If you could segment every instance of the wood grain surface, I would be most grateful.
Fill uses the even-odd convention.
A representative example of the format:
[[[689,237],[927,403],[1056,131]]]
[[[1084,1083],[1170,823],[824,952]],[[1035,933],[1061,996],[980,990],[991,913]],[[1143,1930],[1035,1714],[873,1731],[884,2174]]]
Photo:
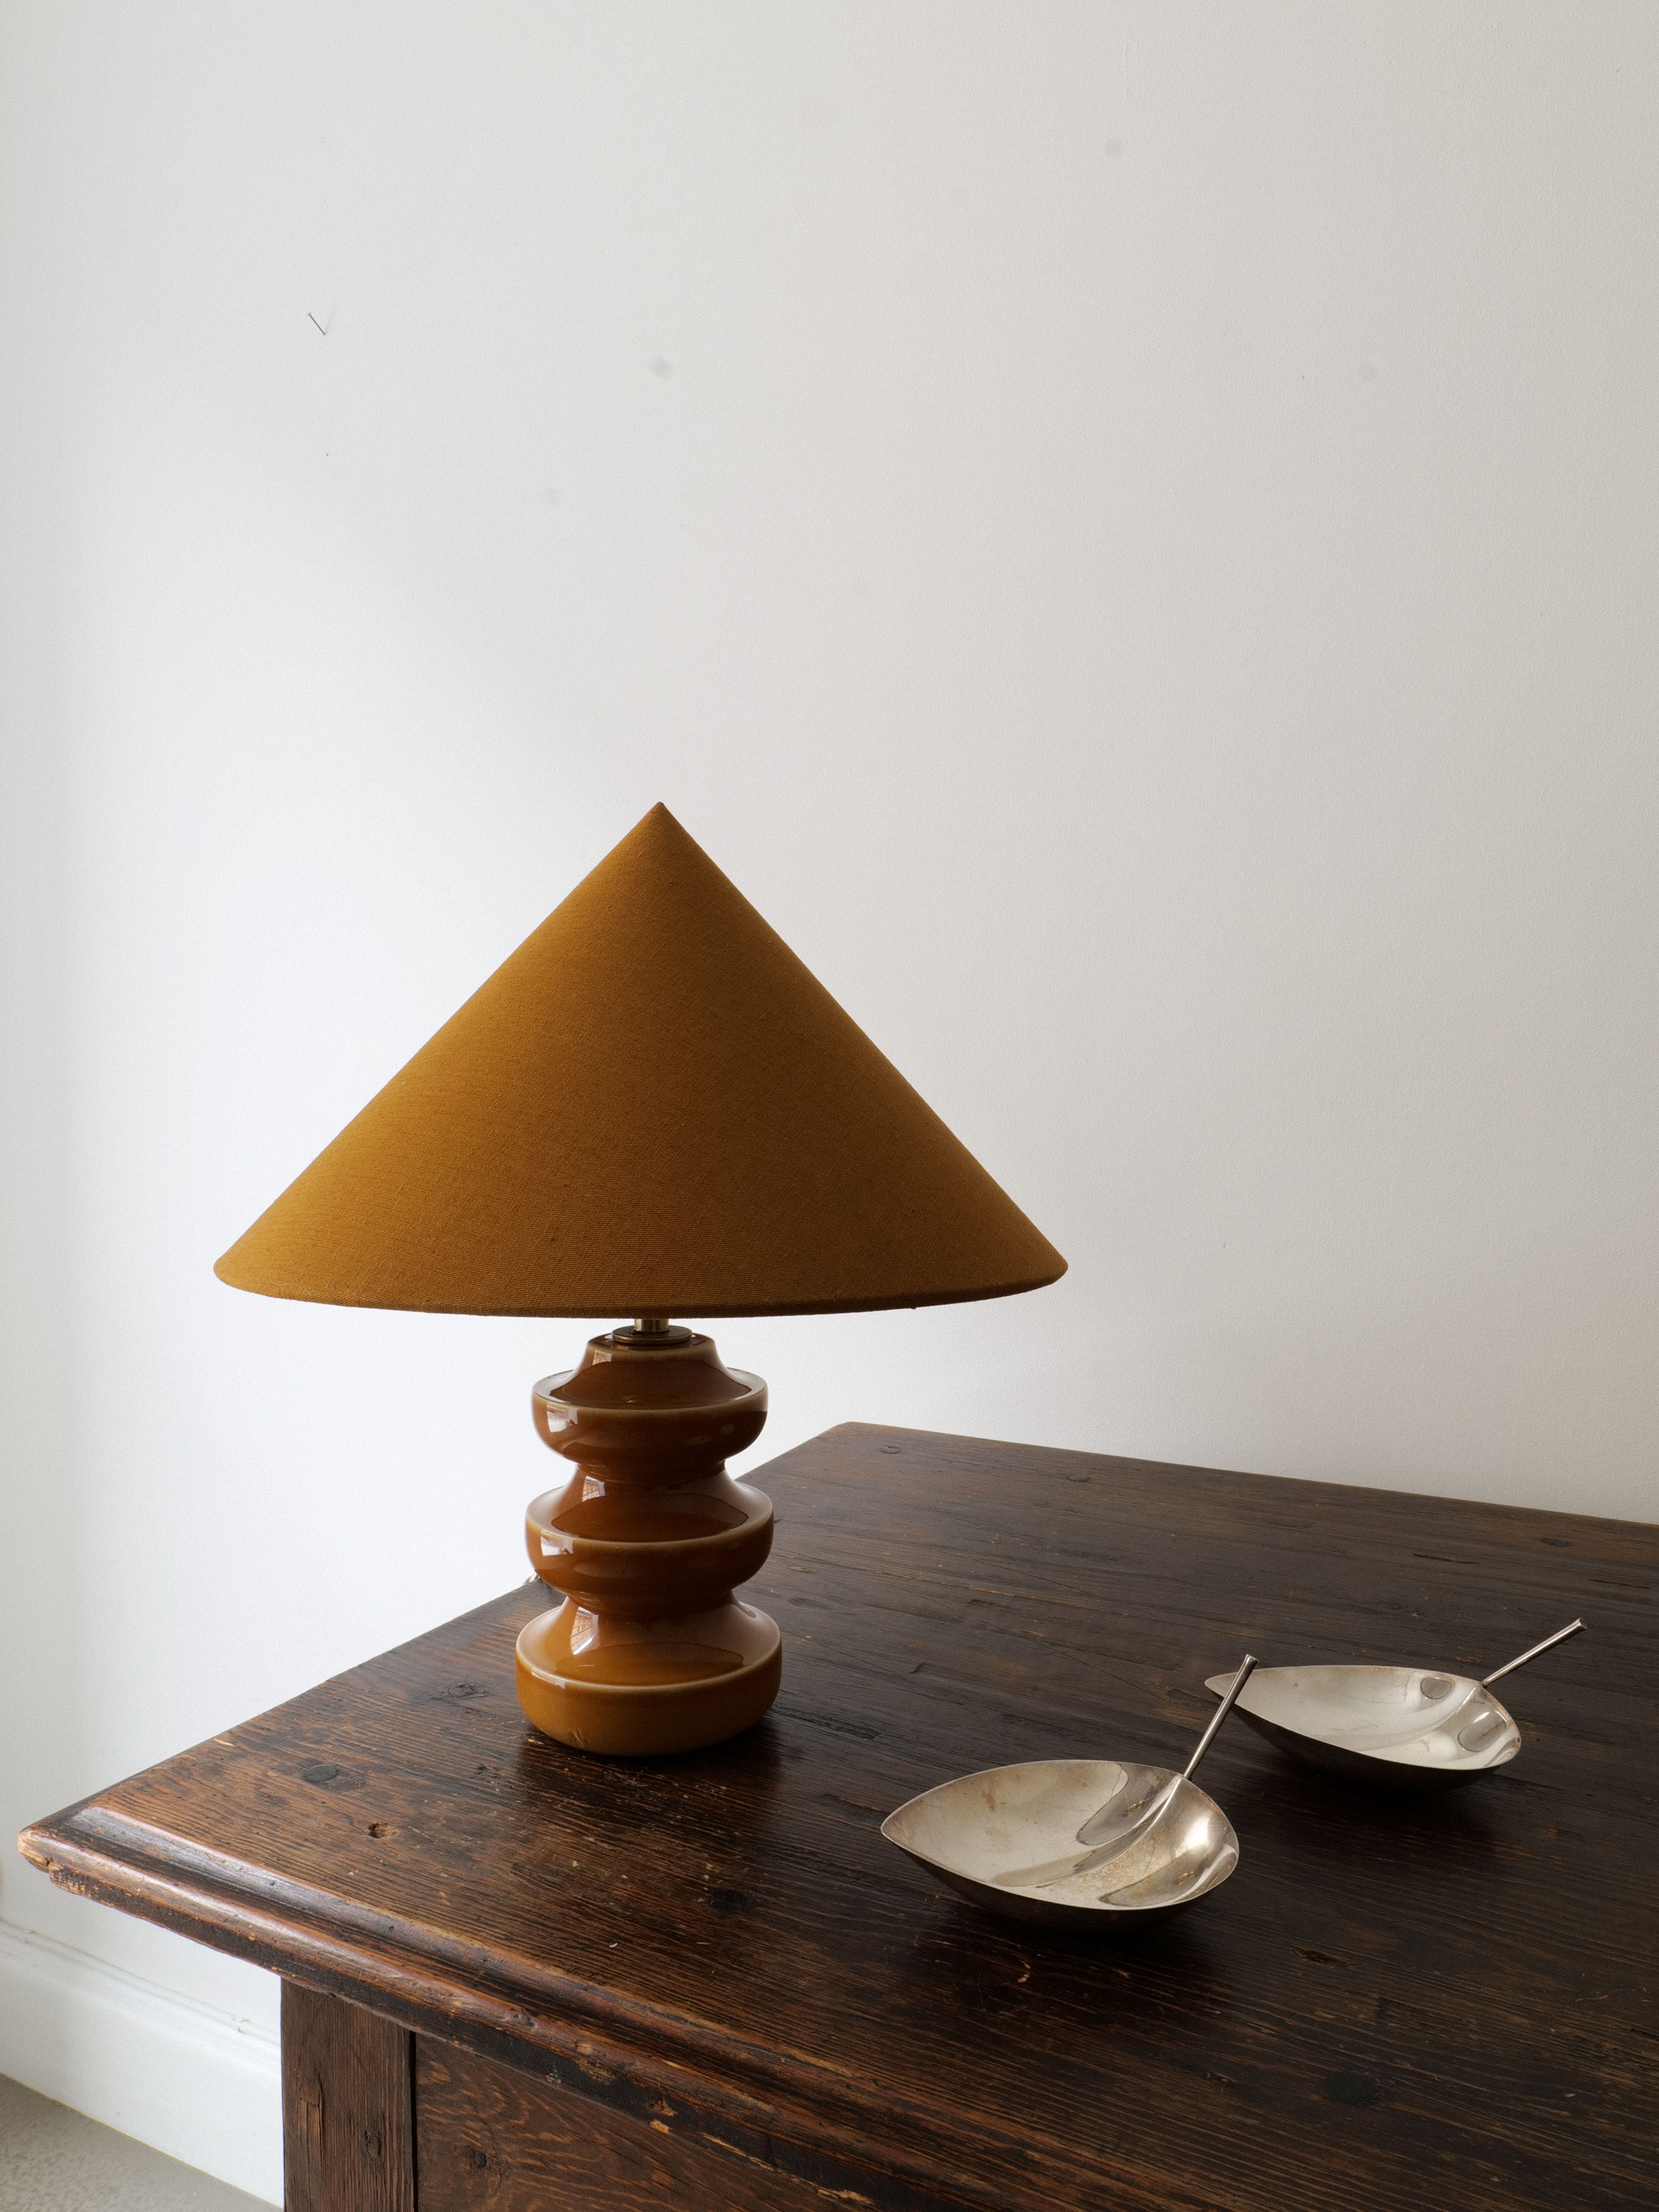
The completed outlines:
[[[423,2037],[416,2039],[419,2212],[666,2212],[689,2205],[720,2208],[720,2212],[823,2212],[820,2191],[726,2144],[716,2135],[674,2132],[680,2109],[661,2098],[651,2119],[640,2122],[514,2067]]]
[[[1644,1526],[864,1427],[834,1430],[761,1471],[779,1516],[775,1553],[752,1593],[785,1630],[786,1683],[774,1713],[742,1739],[679,1759],[606,1762],[535,1736],[513,1697],[513,1637],[544,1599],[521,1589],[27,1832],[23,1848],[58,1880],[514,2068],[664,2140],[726,2144],[735,2163],[877,2205],[1128,2208],[1130,2212],[1480,2212],[1652,2206],[1659,2175],[1659,1931],[1651,1881],[1659,1759],[1659,1531]],[[994,1920],[946,1894],[878,1834],[887,1811],[949,1776],[1012,1759],[1073,1754],[1182,1763],[1212,1705],[1202,1680],[1251,1648],[1265,1664],[1353,1658],[1486,1671],[1580,1612],[1591,1631],[1504,1686],[1524,1740],[1516,1762],[1461,1794],[1372,1795],[1291,1763],[1242,1727],[1218,1738],[1203,1778],[1239,1832],[1242,1864],[1224,1889],[1177,1920],[1091,1945]]]
[[[282,2008],[285,2212],[415,2212],[413,2104],[413,2039],[406,2027],[330,1996],[284,1982]]]

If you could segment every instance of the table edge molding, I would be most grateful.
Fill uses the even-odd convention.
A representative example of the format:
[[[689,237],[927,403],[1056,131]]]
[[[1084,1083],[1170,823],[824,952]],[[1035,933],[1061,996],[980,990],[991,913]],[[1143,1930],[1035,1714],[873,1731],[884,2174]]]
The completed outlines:
[[[274,1875],[252,1878],[240,1863],[88,1802],[23,1831],[18,1844],[25,1857],[61,1887],[159,1923],[317,1990],[342,1996],[406,2027],[507,2061],[591,2100],[647,2120],[665,2098],[749,2137],[761,2162],[792,2172],[795,2162],[769,2154],[793,2145],[813,2169],[804,2179],[882,2176],[909,2191],[985,2212],[1045,2212],[1054,2201],[1033,2171],[1028,2190],[1006,2177],[1038,2161],[1075,2172],[1076,2146],[1014,2136],[959,2110],[867,2087],[802,2054],[779,2051],[710,2023],[641,2003],[518,1958],[500,1960],[503,1979],[543,1984],[551,2010],[543,2014],[478,1985],[492,1963],[477,1948]],[[1185,2194],[1172,2197],[1164,2179],[1114,2167],[1097,2175],[1121,2212],[1225,2212],[1218,2201]],[[375,1950],[329,1928],[354,1918],[379,1927]],[[1003,2170],[993,2183],[977,2171],[988,2159]],[[933,2154],[909,2148],[919,2136],[939,2143]]]

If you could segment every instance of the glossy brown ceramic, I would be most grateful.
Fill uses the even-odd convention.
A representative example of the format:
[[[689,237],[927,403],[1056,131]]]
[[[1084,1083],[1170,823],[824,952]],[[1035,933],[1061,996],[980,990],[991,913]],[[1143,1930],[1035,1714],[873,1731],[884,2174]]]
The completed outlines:
[[[579,1749],[637,1755],[694,1748],[729,1737],[757,1719],[775,1698],[781,1677],[781,1640],[775,1623],[732,1595],[764,1565],[772,1546],[771,1502],[726,1472],[725,1458],[754,1443],[766,1419],[767,1387],[757,1376],[724,1368],[710,1337],[674,1328],[653,1338],[622,1329],[592,1339],[579,1367],[538,1383],[532,1401],[538,1432],[574,1468],[568,1483],[533,1500],[526,1513],[526,1542],[534,1571],[563,1601],[526,1626],[517,1643],[520,1702],[538,1729]]]

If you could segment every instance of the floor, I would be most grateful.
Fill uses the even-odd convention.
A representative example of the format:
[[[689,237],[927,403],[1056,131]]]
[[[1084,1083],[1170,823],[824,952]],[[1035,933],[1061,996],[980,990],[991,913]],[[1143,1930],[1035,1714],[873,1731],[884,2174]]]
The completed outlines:
[[[258,2200],[0,2076],[0,2212],[271,2212]]]

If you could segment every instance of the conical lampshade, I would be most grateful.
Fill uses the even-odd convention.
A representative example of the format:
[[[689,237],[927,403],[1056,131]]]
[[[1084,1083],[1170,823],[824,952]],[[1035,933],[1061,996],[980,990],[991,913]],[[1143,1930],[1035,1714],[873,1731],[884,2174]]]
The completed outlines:
[[[268,1295],[350,1305],[526,1316],[726,1316],[869,1310],[1003,1296],[1054,1281],[1066,1264],[663,806],[655,807],[222,1256],[215,1272],[229,1285]]]

